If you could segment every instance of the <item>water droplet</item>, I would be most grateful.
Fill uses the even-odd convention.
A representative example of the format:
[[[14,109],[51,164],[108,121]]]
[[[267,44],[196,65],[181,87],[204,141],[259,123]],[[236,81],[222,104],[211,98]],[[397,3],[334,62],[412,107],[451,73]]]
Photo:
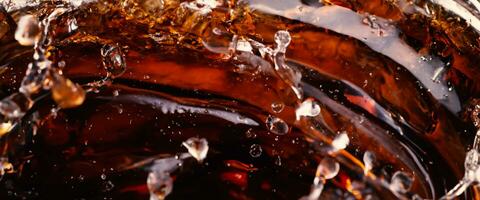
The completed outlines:
[[[391,179],[390,188],[393,192],[403,194],[407,193],[410,189],[412,185],[413,181],[413,178],[405,173],[400,171],[396,171],[398,172],[395,172]]]
[[[13,166],[8,160],[8,158],[4,157],[0,157],[0,177],[7,173],[12,173],[14,170]]]
[[[299,120],[301,116],[314,117],[320,114],[321,110],[320,106],[312,99],[308,99],[301,103],[301,105],[296,109],[295,114],[296,112],[296,119]]]
[[[479,127],[480,125],[480,105],[475,105],[471,114],[471,117],[474,124],[474,126]]]
[[[106,181],[104,184],[104,191],[106,192],[111,191],[114,187],[115,185],[110,181]]]
[[[318,183],[320,184],[315,184],[311,186],[311,189],[309,195],[301,197],[300,200],[319,200],[320,197],[323,190],[324,184],[322,183]]]
[[[222,5],[222,2],[215,0],[198,0],[194,1],[188,2],[183,2],[181,5],[185,7],[198,12],[199,14],[204,15],[209,13],[215,8],[218,6]]]
[[[126,67],[126,62],[122,51],[121,48],[116,45],[105,45],[101,50],[102,62],[103,60],[103,65],[106,71],[114,78],[121,76],[125,71],[127,66]]]
[[[64,108],[71,108],[76,107],[80,105],[84,102],[85,98],[85,92],[81,86],[72,82],[72,81],[59,75],[55,75],[55,79],[52,88],[51,93],[52,91],[52,97],[59,107]]]
[[[300,85],[301,80],[302,76],[301,72],[297,69],[286,64],[285,59],[285,54],[288,46],[291,40],[290,36],[288,31],[278,31],[275,35],[276,48],[273,53],[274,58],[273,59],[275,67],[274,68],[277,74],[284,82],[288,84],[295,94],[298,99],[303,99],[303,91]]]
[[[16,32],[15,33],[15,38],[19,43],[20,44],[24,46],[29,46],[33,45],[37,41],[40,36],[40,32],[41,32],[39,25],[39,23],[36,17],[32,15],[26,15],[21,17],[18,23]]]
[[[102,180],[106,180],[107,177],[106,174],[101,174],[101,176],[100,176]]]
[[[238,51],[248,52],[252,53],[252,49],[253,49],[251,45],[247,40],[243,39],[238,39],[236,45],[235,50]]]
[[[332,158],[328,157],[326,157],[322,159],[317,168],[315,176],[314,183],[315,185],[319,184],[322,179],[331,179],[335,177],[338,173],[340,169],[340,167],[339,163]]]
[[[274,113],[278,113],[282,112],[284,108],[284,104],[280,102],[274,102],[271,104],[271,108]]]
[[[147,186],[150,192],[150,200],[162,200],[171,193],[171,192],[173,188],[173,181],[170,175],[163,173],[159,173],[154,171],[149,173],[147,180]]]
[[[373,168],[373,164],[374,164],[376,158],[375,157],[374,153],[373,153],[369,151],[365,151],[364,155],[363,156],[363,161],[365,166],[364,170],[364,174],[368,174],[369,171]]]
[[[273,116],[269,116],[266,120],[266,125],[270,132],[271,132],[278,135],[284,135],[288,133],[289,131],[289,127],[287,123],[281,119]]]
[[[446,68],[442,66],[440,67],[439,67],[434,70],[434,74],[433,74],[431,79],[433,79],[431,80],[438,83],[442,80],[441,79],[445,72]]]
[[[423,198],[417,194],[415,194],[412,196],[412,200],[423,200]]]
[[[78,29],[78,26],[76,18],[70,18],[70,20],[69,18],[67,22],[68,28],[68,32],[71,32],[69,33],[73,32]]]
[[[249,128],[245,133],[246,137],[251,139],[256,138],[256,134],[254,132],[252,128]]]
[[[346,132],[342,132],[333,139],[331,146],[332,144],[333,150],[334,152],[345,149],[349,143],[349,139],[347,134]]]
[[[17,119],[23,117],[26,112],[33,106],[33,101],[29,97],[22,93],[15,93],[0,101],[0,113],[4,115],[6,118],[11,119]]]
[[[2,136],[6,134],[12,130],[15,125],[15,124],[10,121],[2,121],[4,122],[0,122],[0,136]]]
[[[45,61],[44,64],[40,65],[39,66],[40,62],[35,63],[37,64],[31,63],[29,64],[27,69],[26,74],[22,81],[19,91],[26,94],[31,94],[36,93],[39,89],[43,87],[45,82],[46,82],[46,77],[48,70],[45,68],[49,68],[50,64],[50,62]]]
[[[255,158],[260,157],[263,151],[262,147],[261,146],[257,144],[254,144],[250,146],[250,148],[249,152],[251,156]]]
[[[280,166],[282,165],[282,161],[280,156],[278,154],[275,158],[275,165]]]
[[[288,31],[284,30],[280,30],[275,33],[274,39],[277,46],[276,47],[276,51],[278,52],[285,53],[287,48],[291,41],[291,37]]]
[[[173,157],[169,157],[155,160],[150,168],[151,171],[155,171],[157,173],[168,174],[173,171],[177,169],[181,164],[184,161],[181,159],[184,159],[192,156],[188,153],[181,153],[183,154],[179,154]]]
[[[206,158],[209,148],[207,140],[204,138],[200,138],[192,137],[182,143],[184,147],[186,147],[189,153],[199,162],[201,162]]]

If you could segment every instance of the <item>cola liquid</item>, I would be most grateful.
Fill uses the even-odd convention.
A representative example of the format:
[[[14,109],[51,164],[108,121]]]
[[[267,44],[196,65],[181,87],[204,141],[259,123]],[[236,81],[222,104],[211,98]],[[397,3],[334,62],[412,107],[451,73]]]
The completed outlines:
[[[436,1],[278,1],[216,1],[138,0],[106,1],[100,0],[81,3],[57,1],[32,3],[18,7],[4,3],[0,17],[0,35],[1,97],[6,98],[25,87],[25,77],[34,78],[27,70],[30,63],[48,63],[48,72],[39,91],[31,94],[32,104],[21,118],[12,122],[12,128],[1,136],[3,162],[13,165],[3,175],[0,181],[0,199],[299,199],[313,193],[315,185],[322,185],[320,199],[438,199],[457,184],[464,174],[465,153],[471,146],[476,130],[470,115],[480,93],[478,74],[479,48],[475,6],[462,1],[455,1],[471,15],[459,15],[452,5],[445,5]],[[24,46],[14,37],[20,20],[24,15],[31,15],[38,20],[40,32],[36,44]],[[190,155],[186,143],[189,138],[204,138],[208,143],[208,152],[203,160]],[[325,159],[339,164],[339,171],[331,175],[318,175],[318,166],[329,173]],[[478,191],[470,186],[459,199],[478,199]],[[149,175],[157,168],[165,169],[154,179],[164,185],[158,189]]]

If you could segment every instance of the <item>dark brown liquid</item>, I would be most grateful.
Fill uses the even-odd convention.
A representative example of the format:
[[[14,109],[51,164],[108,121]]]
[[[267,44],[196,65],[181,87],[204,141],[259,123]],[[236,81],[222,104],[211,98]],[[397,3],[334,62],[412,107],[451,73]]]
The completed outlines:
[[[450,32],[461,25],[450,22],[442,15],[435,16],[436,24],[433,19],[405,13],[380,1],[331,1],[358,12],[368,12],[393,21],[402,32],[399,37],[417,51],[436,56],[444,63],[450,63],[443,78],[459,97],[462,110],[456,114],[434,98],[418,79],[418,74],[413,74],[400,64],[357,39],[307,24],[258,12],[248,12],[230,16],[220,8],[213,11],[210,16],[196,24],[186,15],[165,15],[153,23],[156,11],[134,10],[142,8],[142,4],[127,9],[116,4],[112,6],[90,5],[92,10],[84,8],[69,14],[77,19],[79,30],[68,34],[60,27],[56,32],[52,59],[66,62],[64,74],[77,83],[87,83],[105,77],[100,50],[104,44],[114,43],[126,48],[127,71],[111,83],[88,95],[81,107],[50,113],[55,104],[48,95],[39,95],[36,104],[12,133],[2,139],[5,154],[15,166],[16,173],[6,174],[0,182],[0,199],[148,199],[150,195],[146,183],[149,164],[135,165],[148,159],[170,157],[186,151],[181,142],[196,136],[207,138],[210,148],[206,160],[201,164],[190,158],[175,172],[173,191],[165,199],[297,199],[309,193],[317,165],[328,149],[329,139],[346,130],[351,141],[346,150],[334,156],[341,164],[340,174],[327,182],[321,197],[327,199],[365,199],[369,195],[375,199],[397,199],[379,180],[389,180],[395,171],[403,171],[415,178],[407,198],[417,194],[424,198],[438,198],[455,185],[463,174],[463,160],[474,131],[466,110],[472,100],[480,94],[478,84],[478,44],[465,45],[475,34],[467,28],[461,37]],[[298,102],[288,85],[277,76],[263,73],[239,73],[235,61],[222,59],[222,55],[210,52],[202,46],[202,41],[221,43],[225,41],[210,34],[213,27],[228,28],[227,32],[249,37],[270,45],[277,30],[289,30],[292,40],[287,52],[287,63],[301,71],[304,96],[316,99],[322,107],[321,121],[295,120],[295,107]],[[18,46],[9,32],[1,36],[0,53],[4,53],[0,65],[5,65],[1,85],[2,93],[9,94],[18,88],[32,55],[30,49]],[[358,163],[366,150],[374,152],[377,160],[372,171],[377,178],[365,178]],[[284,120],[292,128],[286,136],[271,133],[265,123],[270,115]],[[251,156],[251,146],[259,144],[262,150],[260,156]],[[279,113],[273,112],[271,104],[280,102],[286,107]],[[147,36],[154,33],[167,38],[159,42]],[[462,198],[473,199],[478,194],[471,190]],[[233,11],[240,12],[245,5],[235,5]],[[52,6],[47,3],[41,6],[47,12]],[[235,20],[224,23],[229,16]]]

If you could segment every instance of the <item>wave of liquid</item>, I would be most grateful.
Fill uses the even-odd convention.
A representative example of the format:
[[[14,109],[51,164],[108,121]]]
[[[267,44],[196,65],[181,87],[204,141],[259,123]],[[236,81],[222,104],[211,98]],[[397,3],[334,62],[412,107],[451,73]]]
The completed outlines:
[[[7,199],[148,199],[315,199],[319,197],[327,199],[438,199],[457,184],[462,175],[466,149],[474,135],[467,108],[479,93],[477,74],[478,46],[472,38],[476,37],[475,26],[463,28],[461,20],[450,21],[451,14],[439,5],[428,2],[421,4],[380,1],[336,1],[320,3],[311,1],[196,1],[192,2],[166,1],[125,1],[115,2],[93,2],[75,7],[62,3],[44,3],[10,12],[2,11],[0,31],[0,46],[2,73],[1,87],[4,97],[25,86],[24,74],[29,63],[48,63],[46,79],[41,79],[44,90],[32,95],[35,104],[8,134],[2,137],[3,156],[14,168],[0,180],[0,197]],[[15,39],[16,22],[27,12],[44,23],[44,40],[36,43],[33,59],[31,47],[21,47]],[[462,198],[478,198],[476,190],[468,190]],[[459,26],[465,32],[461,36],[451,33]],[[81,93],[80,84],[88,94]]]

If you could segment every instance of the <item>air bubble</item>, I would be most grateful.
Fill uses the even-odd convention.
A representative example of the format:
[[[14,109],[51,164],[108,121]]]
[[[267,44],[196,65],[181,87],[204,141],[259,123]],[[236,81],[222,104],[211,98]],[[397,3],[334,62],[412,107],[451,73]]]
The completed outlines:
[[[260,157],[263,151],[262,147],[261,146],[257,144],[254,144],[250,146],[250,148],[249,152],[251,156],[255,158]]]
[[[390,188],[393,192],[401,194],[403,194],[407,193],[410,189],[412,185],[413,181],[413,178],[405,173],[400,171],[396,171],[398,172],[395,172],[391,179]]]
[[[284,135],[288,133],[289,131],[289,127],[287,123],[281,119],[276,117],[270,116],[266,118],[266,125],[270,132],[271,132],[278,135]]]
[[[207,140],[204,138],[200,138],[192,137],[182,143],[183,146],[187,148],[188,152],[199,162],[201,162],[206,158],[209,148]]]

